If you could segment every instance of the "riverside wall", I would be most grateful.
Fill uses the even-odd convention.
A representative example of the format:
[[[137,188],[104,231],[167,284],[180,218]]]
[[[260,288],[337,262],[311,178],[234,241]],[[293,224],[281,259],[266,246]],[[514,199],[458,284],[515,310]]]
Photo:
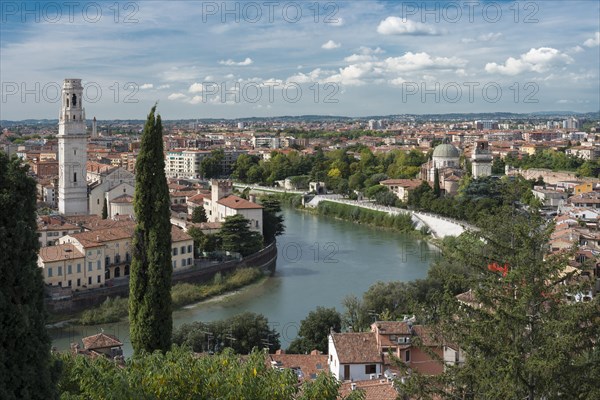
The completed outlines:
[[[229,273],[241,268],[259,268],[270,274],[274,273],[276,268],[277,254],[276,242],[259,251],[240,260],[220,262],[196,264],[189,269],[173,272],[172,277],[172,284],[185,282],[192,283],[200,283],[212,280],[216,273]],[[71,293],[59,299],[51,298],[45,298],[46,307],[50,312],[63,314],[74,313],[96,306],[111,297],[127,297],[129,293],[129,277],[124,277],[114,281],[112,286]]]

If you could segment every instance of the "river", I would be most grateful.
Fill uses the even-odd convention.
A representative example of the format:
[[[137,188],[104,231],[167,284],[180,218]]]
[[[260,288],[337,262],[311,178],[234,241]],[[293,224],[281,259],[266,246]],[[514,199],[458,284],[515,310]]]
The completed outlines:
[[[178,310],[173,313],[174,326],[198,320],[208,321],[226,318],[241,312],[248,311],[264,314],[280,333],[280,341],[284,349],[296,336],[300,322],[312,310],[318,306],[335,307],[342,312],[341,302],[346,295],[353,294],[359,297],[375,282],[397,280],[408,281],[425,277],[431,261],[438,254],[432,246],[424,241],[402,234],[302,212],[291,209],[284,209],[286,232],[278,238],[278,252],[277,271],[272,277],[260,284],[253,285],[221,300],[205,302]],[[95,334],[102,330],[115,335],[124,343],[123,349],[126,357],[132,353],[127,322],[92,326],[69,326],[65,328],[51,330],[53,345],[59,350],[68,349],[71,342],[79,342],[82,337]]]

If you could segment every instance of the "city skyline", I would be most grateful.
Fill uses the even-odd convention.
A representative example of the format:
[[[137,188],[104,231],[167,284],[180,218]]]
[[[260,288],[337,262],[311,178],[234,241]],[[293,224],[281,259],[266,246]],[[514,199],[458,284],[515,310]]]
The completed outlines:
[[[81,78],[86,89],[83,100],[90,119],[142,119],[150,105],[158,100],[160,113],[169,119],[270,117],[288,115],[338,115],[362,117],[371,115],[557,111],[594,112],[600,108],[599,88],[600,30],[597,17],[600,5],[592,2],[392,2],[371,1],[368,8],[360,2],[315,2],[307,3],[283,2],[180,2],[125,1],[119,2],[37,2],[33,3],[3,2],[0,33],[2,97],[0,120],[56,119],[60,88],[64,78]]]

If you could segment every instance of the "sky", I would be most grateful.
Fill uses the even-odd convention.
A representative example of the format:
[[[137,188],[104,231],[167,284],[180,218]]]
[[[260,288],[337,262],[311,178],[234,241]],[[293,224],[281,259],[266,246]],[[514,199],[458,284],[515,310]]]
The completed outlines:
[[[600,2],[596,1],[419,1],[159,1],[4,1],[0,2],[0,120],[57,118],[60,109],[59,94],[64,78],[81,78],[85,87],[84,102],[87,119],[143,119],[156,101],[163,119],[264,117],[290,115],[327,115],[360,116],[399,114],[562,111],[587,112],[600,110]]]

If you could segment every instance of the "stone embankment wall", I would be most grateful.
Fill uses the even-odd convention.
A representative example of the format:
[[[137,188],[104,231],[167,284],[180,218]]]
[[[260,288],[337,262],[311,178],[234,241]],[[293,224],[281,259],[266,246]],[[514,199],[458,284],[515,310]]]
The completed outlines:
[[[277,252],[276,243],[273,243],[256,253],[239,260],[234,260],[225,262],[203,263],[197,263],[195,266],[185,270],[174,272],[172,276],[172,284],[183,282],[196,283],[211,281],[216,273],[229,273],[239,268],[244,268],[249,267],[260,268],[264,271],[273,274],[276,268]],[[46,306],[49,311],[57,313],[73,313],[81,311],[104,302],[107,298],[116,296],[127,297],[129,292],[129,281],[128,277],[124,277],[113,280],[113,285],[101,288],[72,293],[70,296],[57,300],[49,298],[46,299]]]

